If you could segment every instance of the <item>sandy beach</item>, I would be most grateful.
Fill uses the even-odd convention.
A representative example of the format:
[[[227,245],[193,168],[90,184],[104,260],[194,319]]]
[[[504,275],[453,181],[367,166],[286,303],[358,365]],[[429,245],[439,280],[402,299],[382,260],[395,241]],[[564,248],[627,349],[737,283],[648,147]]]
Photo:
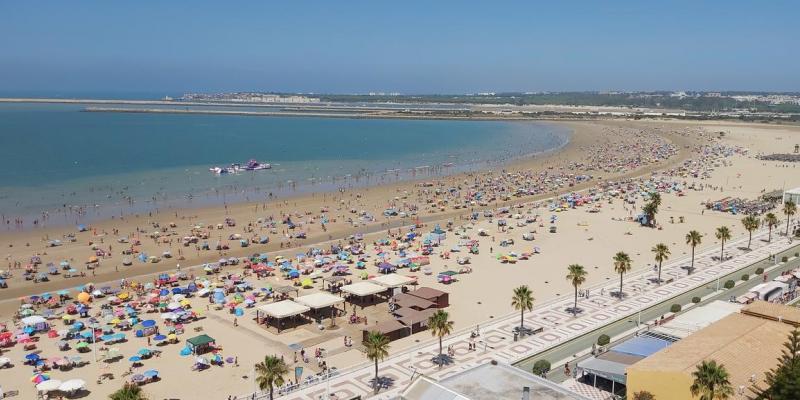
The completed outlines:
[[[364,270],[349,265],[348,281],[359,282],[362,272],[378,276],[379,252],[392,264],[402,257],[393,242],[399,242],[414,224],[423,237],[439,225],[448,236],[432,248],[428,265],[415,272],[399,268],[398,274],[416,277],[418,287],[429,287],[449,293],[450,305],[447,309],[458,330],[513,312],[509,304],[513,287],[529,284],[538,302],[573,294],[565,277],[567,264],[580,263],[589,271],[586,287],[617,278],[610,261],[617,250],[631,254],[635,271],[654,267],[650,248],[657,243],[667,243],[676,259],[690,253],[682,238],[692,228],[704,234],[703,248],[720,246],[712,233],[717,226],[728,225],[736,238],[746,234],[739,215],[705,209],[702,203],[729,197],[754,199],[769,191],[800,186],[796,165],[755,159],[758,153],[788,153],[800,139],[800,127],[675,121],[596,121],[567,123],[574,131],[569,144],[558,152],[516,162],[505,168],[410,182],[221,207],[175,210],[93,223],[80,233],[73,227],[52,227],[0,233],[9,288],[0,289],[0,321],[13,330],[13,317],[23,297],[66,290],[75,298],[76,288],[93,282],[95,287],[118,286],[121,280],[151,283],[159,272],[180,273],[203,280],[241,273],[243,264],[221,268],[220,274],[205,274],[202,264],[265,253],[271,262],[281,255],[301,266],[296,254],[312,254],[311,247],[325,251],[334,245],[357,245],[363,249]],[[83,378],[92,398],[102,398],[119,387],[131,363],[127,360],[142,347],[161,350],[160,355],[145,360],[134,372],[157,368],[161,379],[143,387],[154,398],[224,398],[252,384],[252,366],[267,354],[283,355],[290,367],[303,366],[308,374],[322,370],[313,353],[320,348],[325,366],[345,369],[365,361],[359,342],[364,324],[349,324],[346,317],[339,318],[337,329],[318,329],[325,324],[307,323],[280,333],[256,323],[253,309],[244,307],[244,315],[237,318],[225,308],[216,310],[205,297],[187,298],[198,319],[186,323],[178,342],[203,332],[216,339],[220,354],[234,360],[199,372],[191,370],[192,359],[177,355],[183,344],[154,345],[127,332],[127,341],[114,345],[124,357],[117,362],[94,362],[95,350],[79,355],[90,364],[50,374],[58,379]],[[15,366],[3,372],[3,389],[19,390],[21,398],[34,398],[35,386],[28,382],[32,368],[23,364],[27,352],[18,344],[2,350]],[[633,220],[639,213],[649,190],[661,193],[663,203],[657,217],[657,228],[645,227]],[[369,326],[392,317],[385,301],[358,311]],[[58,340],[44,336],[35,343],[43,358],[76,354],[57,349]],[[244,279],[255,288],[293,284],[277,270],[275,275],[259,279],[252,275]],[[428,330],[392,342],[392,351],[401,351],[430,336]],[[289,344],[298,344],[312,354],[308,363],[298,359]],[[406,252],[421,253],[426,247],[420,238],[407,243]],[[459,272],[451,283],[442,283],[438,277],[443,270]],[[90,313],[95,316],[109,297],[93,299]],[[316,280],[310,289],[298,288],[301,295],[318,292],[322,284]],[[141,319],[155,319],[162,329],[168,329],[157,313],[143,314]],[[562,194],[587,200],[573,208]],[[469,254],[465,241],[476,241],[479,254]],[[115,374],[115,381],[95,382],[101,373]],[[785,227],[785,217],[776,209],[779,220],[776,235]],[[139,261],[140,253],[159,258],[159,262]],[[53,319],[54,330],[70,328],[58,319]],[[40,262],[25,280],[33,256]],[[184,247],[184,237],[204,237]],[[270,303],[271,299],[257,297],[254,304]],[[48,262],[56,267],[58,274],[49,274]],[[345,337],[353,337],[353,346],[345,346]],[[459,257],[470,257],[469,263],[457,263]],[[65,278],[71,268],[78,277]],[[179,388],[176,382],[196,382]],[[42,272],[49,279],[37,283]]]

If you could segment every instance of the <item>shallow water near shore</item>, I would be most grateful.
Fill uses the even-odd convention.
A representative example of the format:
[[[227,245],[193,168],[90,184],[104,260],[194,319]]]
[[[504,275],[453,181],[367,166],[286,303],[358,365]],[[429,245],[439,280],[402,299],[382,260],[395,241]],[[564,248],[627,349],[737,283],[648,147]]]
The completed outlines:
[[[566,145],[569,135],[569,128],[536,122],[348,119],[198,115],[95,113],[82,112],[85,106],[73,104],[0,104],[0,209],[5,219],[23,217],[25,226],[48,212],[47,225],[84,222],[94,219],[143,212],[157,208],[195,206],[267,199],[270,194],[278,196],[394,182],[399,180],[443,175],[500,165],[520,157],[554,150]],[[218,176],[208,171],[209,167],[246,162],[249,158],[273,164],[273,169]]]

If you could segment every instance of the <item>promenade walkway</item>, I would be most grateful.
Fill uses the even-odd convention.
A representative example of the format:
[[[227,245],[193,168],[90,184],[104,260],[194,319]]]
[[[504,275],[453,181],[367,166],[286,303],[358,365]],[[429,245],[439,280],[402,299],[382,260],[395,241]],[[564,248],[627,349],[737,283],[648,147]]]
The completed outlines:
[[[726,243],[726,261],[718,261],[720,250],[718,245],[705,247],[697,252],[695,259],[695,270],[691,275],[686,272],[691,258],[684,257],[664,265],[661,279],[673,281],[659,285],[650,282],[657,274],[650,268],[634,268],[637,272],[626,274],[624,281],[625,298],[621,301],[609,294],[619,289],[619,280],[612,279],[598,286],[582,288],[591,290],[589,298],[579,298],[579,307],[583,310],[576,318],[567,310],[573,303],[573,296],[560,297],[539,305],[525,315],[525,325],[529,327],[544,327],[543,332],[513,341],[514,330],[520,323],[518,311],[480,325],[480,336],[475,340],[478,350],[468,351],[468,344],[474,327],[457,332],[445,339],[444,348],[451,345],[456,349],[452,363],[439,368],[433,361],[438,352],[438,340],[428,340],[404,351],[392,352],[390,357],[380,363],[380,382],[384,385],[377,398],[391,398],[411,382],[412,377],[421,374],[439,379],[492,360],[512,364],[603,327],[608,324],[632,316],[642,310],[700,286],[706,285],[747,266],[793,247],[788,239],[774,234],[772,243],[765,242],[767,231],[753,233],[752,250],[742,250],[747,244],[747,235]],[[327,399],[326,393],[334,394],[336,399],[348,399],[356,396],[369,397],[373,394],[374,365],[366,360],[364,364],[342,371],[327,381],[301,387],[281,397],[286,399],[309,400]],[[268,393],[258,392],[254,398],[261,399],[268,398]],[[252,398],[252,392],[239,398]]]

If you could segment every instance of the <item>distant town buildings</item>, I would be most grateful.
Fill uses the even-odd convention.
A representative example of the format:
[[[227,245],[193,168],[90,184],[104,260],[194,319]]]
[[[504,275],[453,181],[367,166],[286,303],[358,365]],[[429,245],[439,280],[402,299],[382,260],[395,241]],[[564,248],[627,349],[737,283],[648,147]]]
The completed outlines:
[[[215,93],[211,94],[203,93],[190,93],[184,94],[181,98],[182,101],[201,101],[251,103],[316,103],[320,102],[320,98],[309,97],[301,95],[288,95],[253,92],[234,92],[232,93]]]

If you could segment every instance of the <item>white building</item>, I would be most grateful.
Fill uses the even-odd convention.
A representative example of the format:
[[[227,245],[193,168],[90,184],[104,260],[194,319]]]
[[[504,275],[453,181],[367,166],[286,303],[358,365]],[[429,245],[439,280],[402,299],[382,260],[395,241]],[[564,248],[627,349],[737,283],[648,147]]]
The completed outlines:
[[[796,204],[800,204],[800,188],[793,188],[795,189],[785,190],[783,196],[783,203],[785,203],[790,200]]]

